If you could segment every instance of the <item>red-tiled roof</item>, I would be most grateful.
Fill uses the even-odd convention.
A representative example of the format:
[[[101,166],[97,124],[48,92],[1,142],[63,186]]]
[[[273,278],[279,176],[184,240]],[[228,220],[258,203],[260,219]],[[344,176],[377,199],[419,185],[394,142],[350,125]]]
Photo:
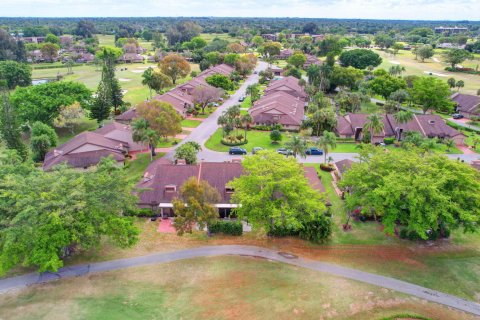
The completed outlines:
[[[480,96],[471,95],[458,93],[455,93],[451,98],[453,102],[457,104],[457,110],[460,112],[479,113],[480,115]]]

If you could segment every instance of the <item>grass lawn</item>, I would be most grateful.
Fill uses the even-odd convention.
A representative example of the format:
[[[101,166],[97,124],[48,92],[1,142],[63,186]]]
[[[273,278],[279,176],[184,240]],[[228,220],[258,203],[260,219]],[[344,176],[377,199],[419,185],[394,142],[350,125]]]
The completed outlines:
[[[98,38],[100,47],[101,46],[115,46],[115,36],[113,35],[108,35],[96,34],[95,36]]]
[[[251,108],[252,106],[251,96],[247,95],[245,99],[240,105],[241,108]]]
[[[425,76],[430,73],[434,76],[444,81],[453,76],[457,81],[462,79],[465,83],[465,87],[460,90],[464,93],[475,94],[480,86],[480,76],[476,75],[457,72],[451,72],[443,70],[449,65],[441,61],[443,60],[441,53],[444,50],[436,49],[434,59],[429,59],[422,63],[420,60],[415,60],[414,54],[410,51],[400,50],[396,57],[381,50],[375,50],[383,59],[382,63],[379,67],[387,70],[392,66],[399,64],[405,67],[407,71],[402,74],[405,75],[412,75]],[[480,63],[478,58],[462,63],[463,67],[471,67],[476,68],[476,65]]]
[[[195,128],[199,126],[202,122],[198,120],[194,120],[186,119],[182,121],[181,124],[182,127],[191,128]]]
[[[160,140],[156,147],[159,148],[165,148],[172,147],[177,144],[177,143],[181,141],[181,139],[173,138],[169,138],[166,142],[163,138],[161,141]]]
[[[226,40],[230,42],[238,42],[243,41],[243,38],[239,37],[231,37],[229,34],[225,33],[203,33],[199,36],[208,42],[210,42],[216,38],[218,38],[222,40]]]
[[[119,82],[122,89],[127,91],[124,96],[124,100],[134,105],[143,101],[149,98],[149,88],[141,84],[143,72],[149,67],[155,68],[158,65],[150,63],[137,63],[135,64],[120,64],[116,66],[117,70],[115,74]],[[101,77],[101,69],[96,67],[93,65],[82,65],[73,68],[74,74],[70,75],[66,75],[68,68],[34,69],[32,75],[32,79],[54,78],[58,75],[64,75],[63,81],[72,81],[84,83],[90,90],[96,90]],[[192,78],[189,76],[185,78],[177,80],[177,85],[186,82]],[[198,70],[198,65],[193,63],[191,66],[192,70]]]
[[[64,128],[57,128],[55,129],[58,136],[58,145],[60,145],[66,142],[78,134],[85,131],[93,131],[97,129],[98,129],[98,123],[94,120],[86,118],[83,118],[78,120],[76,124],[73,126],[73,130],[71,131],[70,129]]]
[[[95,274],[84,277],[61,280],[2,295],[0,302],[0,312],[5,319],[140,319],[290,319],[294,318],[311,319],[346,319],[371,320],[406,313],[425,316],[431,319],[474,319],[474,317],[445,307],[374,286],[321,273],[266,260],[246,257],[214,257],[194,259]]]
[[[134,183],[138,182],[143,175],[145,170],[151,162],[150,157],[150,153],[144,153],[142,154],[138,154],[136,159],[127,162],[124,168],[130,181]],[[153,160],[160,158],[165,154],[163,153],[157,153]]]

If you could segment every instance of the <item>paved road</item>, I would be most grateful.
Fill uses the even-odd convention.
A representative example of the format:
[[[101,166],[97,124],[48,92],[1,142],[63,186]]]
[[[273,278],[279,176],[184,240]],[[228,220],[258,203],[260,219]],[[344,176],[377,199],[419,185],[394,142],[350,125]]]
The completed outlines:
[[[161,253],[145,256],[115,260],[85,265],[80,265],[64,268],[55,273],[45,273],[41,274],[33,273],[0,280],[0,293],[25,287],[31,285],[66,278],[82,276],[93,273],[161,263],[165,263],[179,260],[206,257],[229,255],[234,255],[260,257],[317,271],[324,272],[338,276],[390,289],[470,313],[480,316],[480,304],[457,297],[392,278],[365,272],[332,264],[300,258],[292,254],[279,252],[264,248],[252,246],[231,245],[217,246],[202,247],[166,253]]]
[[[268,66],[267,62],[259,61],[255,69],[257,74],[253,73],[249,76],[237,91],[232,95],[206,119],[197,127],[180,143],[177,146],[189,141],[194,141],[203,146],[208,139],[218,128],[217,120],[224,110],[228,109],[228,107],[239,104],[238,99],[246,94],[246,90],[248,86],[257,83],[259,78],[258,72],[265,70]],[[206,151],[201,151],[198,155],[199,160],[200,159],[204,158],[204,152],[206,159],[211,157],[215,158],[215,155],[209,154],[209,152],[203,148]],[[168,159],[173,159],[174,149],[165,155]],[[225,160],[219,160],[215,162],[222,162]],[[208,160],[212,162],[216,160]]]

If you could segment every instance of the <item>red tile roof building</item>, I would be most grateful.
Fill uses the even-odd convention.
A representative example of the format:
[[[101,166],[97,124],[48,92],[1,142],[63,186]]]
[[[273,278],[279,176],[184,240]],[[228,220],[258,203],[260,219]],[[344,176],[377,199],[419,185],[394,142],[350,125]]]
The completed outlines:
[[[451,100],[455,103],[456,107],[456,111],[464,116],[464,117],[469,118],[473,116],[480,116],[480,96],[471,95],[458,93],[456,93],[451,96]]]

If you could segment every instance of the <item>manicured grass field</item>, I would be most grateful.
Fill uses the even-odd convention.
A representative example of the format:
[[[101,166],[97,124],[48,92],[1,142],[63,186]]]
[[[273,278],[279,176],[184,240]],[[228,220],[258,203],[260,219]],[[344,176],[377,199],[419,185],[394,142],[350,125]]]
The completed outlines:
[[[135,64],[120,64],[116,66],[117,70],[115,74],[120,83],[121,88],[127,91],[124,96],[124,100],[134,105],[143,101],[149,98],[149,88],[141,84],[143,72],[149,67],[156,68],[157,64],[147,63],[137,63]],[[93,65],[81,65],[73,68],[74,75],[67,75],[67,68],[38,69],[34,69],[32,77],[34,79],[49,78],[54,78],[58,75],[64,76],[63,81],[74,81],[84,83],[90,90],[96,90],[101,77],[101,69]],[[192,78],[189,76],[185,78],[177,80],[177,85],[186,82]],[[192,70],[199,70],[197,63],[190,66]]]
[[[232,37],[226,33],[203,33],[199,36],[208,42],[210,42],[216,38],[218,38],[222,40],[226,40],[230,42],[239,42],[243,40],[241,37]]]
[[[115,36],[113,35],[108,35],[96,34],[97,39],[98,38],[100,47],[101,46],[115,46]]]
[[[21,291],[2,295],[0,302],[0,312],[5,319],[129,319],[328,319],[353,319],[364,320],[379,319],[401,313],[420,315],[433,319],[473,319],[473,317],[436,304],[430,303],[388,290],[354,281],[262,259],[239,257],[217,257],[213,258],[202,258],[101,273],[78,278],[60,280],[48,284],[32,286]]]
[[[251,108],[252,106],[251,96],[246,96],[246,98],[244,100],[240,105],[241,108]]]
[[[181,141],[181,139],[173,138],[169,138],[167,141],[163,139],[157,144],[157,148],[167,148],[172,147],[177,143]]]
[[[450,66],[444,62],[441,53],[444,50],[436,49],[435,52],[434,59],[429,59],[422,63],[420,60],[415,60],[414,54],[410,51],[400,50],[396,57],[381,50],[373,50],[376,52],[382,57],[383,61],[379,68],[383,68],[387,70],[392,66],[399,64],[407,69],[402,75],[412,75],[425,76],[430,73],[434,76],[445,81],[449,78],[452,77],[457,80],[463,80],[465,83],[465,87],[461,89],[461,92],[472,94],[476,94],[476,92],[480,87],[480,76],[471,74],[445,71],[445,67]],[[462,62],[462,66],[475,68],[480,62],[478,56],[473,60]]]
[[[202,122],[198,120],[194,120],[186,119],[182,121],[181,124],[182,127],[191,128],[195,128],[199,126]]]

